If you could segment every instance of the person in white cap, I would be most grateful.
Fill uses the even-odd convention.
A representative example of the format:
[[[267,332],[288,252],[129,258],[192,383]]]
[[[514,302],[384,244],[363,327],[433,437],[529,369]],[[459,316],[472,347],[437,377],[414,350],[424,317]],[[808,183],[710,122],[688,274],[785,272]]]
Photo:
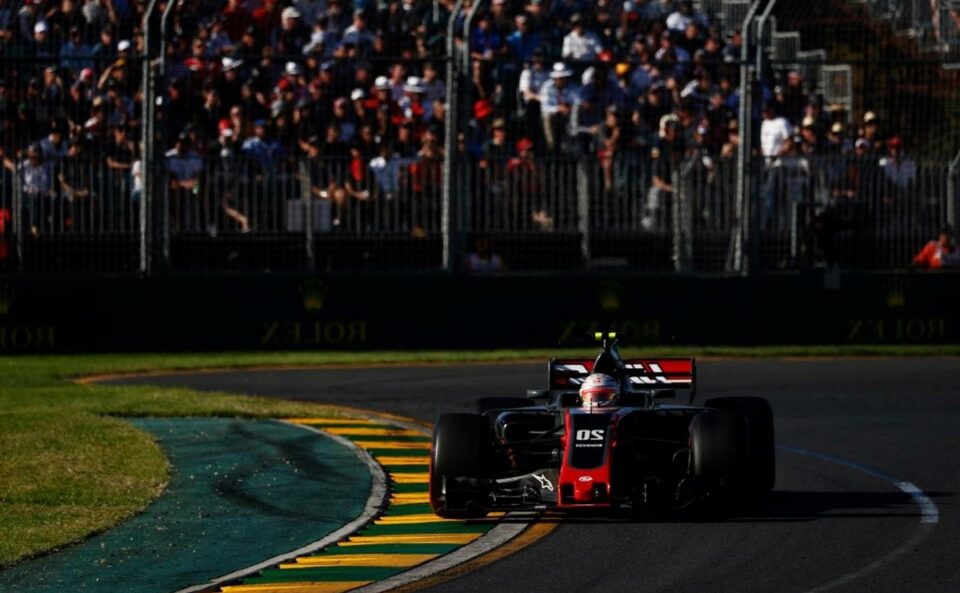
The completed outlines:
[[[50,46],[50,41],[48,25],[45,20],[40,20],[33,26],[33,39],[35,46],[36,55],[39,57],[43,57],[52,56],[52,49]]]
[[[425,94],[425,89],[420,83],[420,79],[415,76],[410,76],[407,80],[403,87],[404,95],[400,102],[400,107],[404,114],[405,119],[409,120],[424,121],[430,118],[432,105],[423,101]]]
[[[232,57],[224,57],[221,61],[221,69],[223,72],[227,72],[235,70],[243,64],[243,60],[231,58]]]
[[[549,80],[543,84],[540,90],[540,108],[543,121],[545,139],[550,150],[556,152],[562,148],[562,144],[573,106],[576,99],[576,88],[571,82],[573,72],[562,62],[558,62],[553,65]]]
[[[294,55],[300,53],[309,40],[309,35],[300,19],[300,13],[294,6],[287,6],[281,13],[281,25],[280,29],[274,32],[273,44],[276,48],[276,54],[281,55]]]
[[[376,102],[377,107],[381,108],[385,107],[391,116],[396,115],[399,117],[400,111],[397,102],[393,99],[392,92],[392,86],[389,80],[386,76],[379,76],[375,79],[372,91],[372,97]]]
[[[296,77],[302,75],[302,70],[301,66],[297,63],[293,61],[288,61],[285,65],[285,72],[286,76],[292,77]]]

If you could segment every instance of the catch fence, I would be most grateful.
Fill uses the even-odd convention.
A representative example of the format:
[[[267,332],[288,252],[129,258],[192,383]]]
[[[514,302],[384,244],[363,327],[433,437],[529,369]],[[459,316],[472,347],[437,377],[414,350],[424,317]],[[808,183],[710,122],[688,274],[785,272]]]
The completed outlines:
[[[632,46],[615,55],[565,61],[556,43],[524,58],[488,56],[470,34],[488,3],[458,4],[447,26],[436,12],[429,29],[450,28],[427,48],[390,54],[368,50],[352,58],[321,51],[199,57],[187,36],[174,33],[218,2],[174,5],[123,52],[5,56],[0,66],[0,158],[0,273],[114,273],[416,270],[489,271],[613,270],[739,274],[836,266],[859,269],[901,269],[942,227],[956,225],[960,134],[960,69],[954,68],[957,14],[953,3],[726,1],[696,3],[727,47],[691,53],[685,61],[654,26],[638,35],[659,45],[656,52]],[[733,45],[741,33],[746,50]]]

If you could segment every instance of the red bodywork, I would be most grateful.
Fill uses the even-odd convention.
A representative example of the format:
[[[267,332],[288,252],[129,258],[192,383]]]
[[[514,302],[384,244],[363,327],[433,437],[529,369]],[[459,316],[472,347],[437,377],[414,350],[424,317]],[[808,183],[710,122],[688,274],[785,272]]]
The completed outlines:
[[[616,450],[616,425],[620,417],[615,408],[569,408],[564,411],[564,435],[561,440],[564,452],[558,479],[559,493],[557,504],[559,508],[605,508],[611,506],[612,459]],[[633,389],[677,387],[693,391],[695,382],[695,361],[690,358],[666,358],[662,359],[629,359],[622,361]],[[560,359],[551,361],[549,367],[549,383],[552,390],[577,390],[584,378],[593,371],[594,359]],[[602,446],[602,459],[593,459],[585,464],[574,463],[576,447]],[[587,442],[580,442],[581,437],[587,437]],[[595,431],[602,431],[602,441],[597,439],[601,433]]]
[[[661,358],[659,359],[627,359],[622,362],[630,378],[633,388],[674,386],[682,388],[694,388],[696,371],[694,358]],[[555,359],[549,362],[549,387],[556,390],[578,389],[584,378],[593,371],[594,359]]]
[[[575,468],[570,461],[573,451],[575,433],[573,426],[573,417],[578,414],[589,414],[591,411],[580,409],[570,409],[564,413],[565,433],[561,440],[564,452],[559,477],[559,496],[557,502],[558,508],[579,507],[609,507],[611,490],[611,460],[614,442],[616,416],[611,416],[604,433],[604,448],[602,465],[592,468]]]

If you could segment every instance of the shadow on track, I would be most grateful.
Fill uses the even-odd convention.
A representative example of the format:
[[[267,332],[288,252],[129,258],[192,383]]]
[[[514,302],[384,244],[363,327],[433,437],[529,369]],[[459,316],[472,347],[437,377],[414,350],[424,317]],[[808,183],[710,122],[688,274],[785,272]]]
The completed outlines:
[[[826,519],[873,519],[897,517],[920,518],[921,514],[909,495],[899,492],[799,491],[782,490],[770,493],[756,508],[719,510],[711,507],[661,511],[645,511],[614,516],[586,512],[568,513],[548,513],[538,518],[540,522],[569,524],[588,523],[776,523],[807,522]],[[955,493],[937,492],[927,492],[928,496],[935,500],[948,500]]]

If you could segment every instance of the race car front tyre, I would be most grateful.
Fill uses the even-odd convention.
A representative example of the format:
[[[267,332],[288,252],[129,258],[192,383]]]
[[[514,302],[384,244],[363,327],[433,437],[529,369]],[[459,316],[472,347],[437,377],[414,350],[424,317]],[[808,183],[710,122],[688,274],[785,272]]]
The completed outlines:
[[[484,475],[489,427],[487,418],[483,415],[458,413],[442,415],[434,428],[431,455],[429,494],[431,507],[437,515],[447,518],[475,518],[485,516],[486,512],[479,508],[480,493],[478,488],[469,484],[470,480],[482,479]]]
[[[749,433],[749,459],[741,480],[745,493],[755,496],[761,496],[771,491],[775,482],[775,448],[773,414],[770,404],[765,398],[741,396],[710,399],[705,402],[705,407],[738,412],[747,418]]]
[[[529,407],[534,404],[528,398],[508,397],[484,397],[476,399],[472,407],[472,411],[478,414],[482,414],[494,410],[502,410]]]
[[[740,473],[747,458],[747,428],[745,418],[740,414],[730,411],[706,411],[698,414],[691,420],[689,431],[693,474],[698,478],[714,481],[718,481]]]

